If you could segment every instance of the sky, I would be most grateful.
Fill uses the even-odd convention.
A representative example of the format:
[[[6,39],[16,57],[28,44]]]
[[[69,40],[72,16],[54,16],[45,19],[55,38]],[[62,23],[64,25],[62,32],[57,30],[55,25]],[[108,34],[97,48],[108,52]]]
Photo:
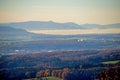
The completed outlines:
[[[0,23],[12,22],[35,21],[52,21],[50,20],[57,22],[74,22],[80,24],[87,24],[85,23],[94,24],[105,24],[120,23],[120,0],[0,0]]]

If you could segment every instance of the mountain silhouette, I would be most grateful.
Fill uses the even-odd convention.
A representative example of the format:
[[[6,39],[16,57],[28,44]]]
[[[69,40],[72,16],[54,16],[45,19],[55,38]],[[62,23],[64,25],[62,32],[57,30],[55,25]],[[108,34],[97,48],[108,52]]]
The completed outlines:
[[[120,23],[112,24],[105,25],[95,24],[84,24],[80,25],[72,22],[63,23],[59,23],[51,21],[29,21],[25,22],[20,22],[8,23],[0,24],[0,25],[5,26],[11,26],[15,28],[18,28],[28,30],[64,30],[79,29],[97,29],[95,28],[100,29],[107,29],[116,28],[120,28]]]

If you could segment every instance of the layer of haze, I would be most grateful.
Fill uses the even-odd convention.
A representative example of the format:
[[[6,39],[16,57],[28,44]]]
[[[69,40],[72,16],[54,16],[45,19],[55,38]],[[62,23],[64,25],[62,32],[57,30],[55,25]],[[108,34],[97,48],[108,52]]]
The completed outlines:
[[[119,3],[120,5],[120,0],[0,0],[0,22],[8,22],[25,21],[47,21],[52,20],[58,22],[74,22],[80,24],[90,23],[107,24],[116,23],[120,23],[120,8]]]
[[[113,33],[118,33],[116,34],[120,33],[120,29],[88,29],[86,30],[29,30],[29,32],[40,34],[57,34],[66,35],[79,34],[103,34],[108,33],[106,34]]]

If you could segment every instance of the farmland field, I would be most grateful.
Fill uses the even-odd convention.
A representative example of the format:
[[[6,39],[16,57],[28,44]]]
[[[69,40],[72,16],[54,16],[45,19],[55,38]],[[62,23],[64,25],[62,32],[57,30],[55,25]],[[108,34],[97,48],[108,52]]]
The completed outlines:
[[[102,64],[116,64],[120,62],[120,60],[115,60],[117,61],[112,61],[102,62]]]

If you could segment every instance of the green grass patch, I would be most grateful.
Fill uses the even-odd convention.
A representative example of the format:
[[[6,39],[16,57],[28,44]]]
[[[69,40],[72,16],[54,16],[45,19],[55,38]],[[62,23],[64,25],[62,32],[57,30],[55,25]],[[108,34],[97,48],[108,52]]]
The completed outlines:
[[[23,79],[26,80],[38,80],[38,78],[31,78],[29,79]]]
[[[120,60],[115,60],[117,61],[112,61],[100,62],[103,64],[116,64],[120,62]]]
[[[54,77],[46,77],[43,79],[50,80],[62,80],[62,79]]]

